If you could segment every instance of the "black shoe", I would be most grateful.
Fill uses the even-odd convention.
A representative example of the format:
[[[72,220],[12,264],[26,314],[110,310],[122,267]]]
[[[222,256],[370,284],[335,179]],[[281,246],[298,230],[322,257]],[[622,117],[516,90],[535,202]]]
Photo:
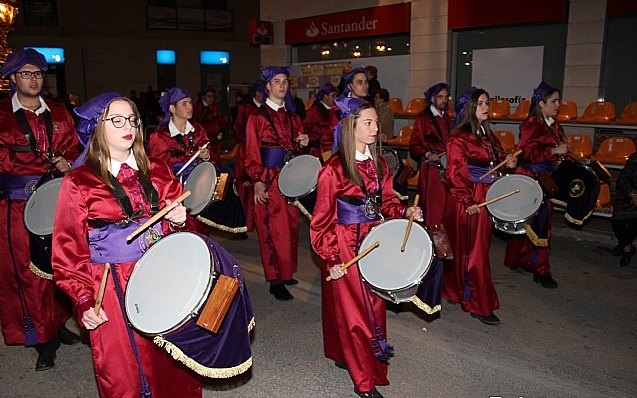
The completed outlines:
[[[78,343],[81,341],[80,336],[71,331],[64,325],[60,328],[58,335],[59,338],[61,343],[67,345],[73,345]]]
[[[335,360],[334,364],[337,368],[345,370],[349,370],[348,369],[345,363],[336,361]]]
[[[542,287],[549,288],[556,288],[558,287],[558,283],[553,279],[550,273],[549,274],[539,275],[534,275],[533,277],[533,281],[537,283],[540,283]]]
[[[637,250],[635,246],[631,246],[631,250],[628,252],[623,251],[620,261],[620,267],[625,267],[630,264],[631,260],[631,258],[636,254]]]
[[[55,365],[54,361],[56,357],[55,351],[46,350],[42,350],[39,354],[36,362],[35,369],[37,371],[42,371],[50,369],[54,367]]]
[[[288,301],[293,299],[293,297],[284,285],[280,283],[276,283],[278,284],[270,284],[270,287],[269,292],[274,295],[275,299],[282,301]]]
[[[384,398],[382,394],[376,389],[366,392],[361,392],[355,389],[355,393],[360,397],[365,398]]]
[[[290,286],[297,285],[299,281],[293,278],[294,279],[285,280],[282,282],[286,285]]]
[[[478,319],[479,320],[483,323],[489,325],[498,325],[501,323],[500,322],[499,318],[492,313],[491,315],[485,316],[474,313],[471,313],[471,316]]]
[[[245,233],[234,234],[231,239],[231,240],[236,241],[241,241],[249,239],[249,238],[248,234],[244,232]]]

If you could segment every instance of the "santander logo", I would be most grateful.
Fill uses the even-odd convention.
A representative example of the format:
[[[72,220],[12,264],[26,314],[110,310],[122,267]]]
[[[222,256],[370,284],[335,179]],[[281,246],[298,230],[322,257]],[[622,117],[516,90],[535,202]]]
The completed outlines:
[[[313,38],[319,35],[326,36],[360,32],[373,31],[377,29],[378,19],[370,19],[366,16],[362,16],[361,18],[355,21],[347,22],[340,22],[336,23],[324,22],[320,23],[320,28],[315,25],[314,21],[311,21],[309,27],[305,33],[308,38]]]
[[[314,23],[314,21],[313,20],[310,24],[309,28],[306,31],[306,36],[311,38],[314,37],[315,37],[319,34],[319,30]]]

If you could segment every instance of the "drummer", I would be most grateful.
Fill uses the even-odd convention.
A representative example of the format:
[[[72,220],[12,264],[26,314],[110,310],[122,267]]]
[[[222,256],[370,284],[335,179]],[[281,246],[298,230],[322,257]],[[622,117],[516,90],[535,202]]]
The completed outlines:
[[[335,100],[337,93],[337,89],[329,82],[327,82],[320,87],[315,96],[315,100],[310,108],[307,112],[303,124],[304,129],[310,137],[310,154],[311,154],[321,159],[322,153],[330,151],[333,139],[333,127],[330,122],[338,119],[338,109],[335,105]]]
[[[300,211],[288,203],[279,190],[277,179],[280,171],[290,153],[297,154],[308,152],[309,136],[305,134],[299,117],[293,112],[294,106],[289,90],[290,67],[271,66],[262,68],[262,77],[265,84],[265,103],[259,108],[260,112],[249,117],[246,128],[246,148],[245,169],[254,185],[255,217],[261,256],[266,281],[270,282],[270,293],[278,300],[285,301],[294,299],[285,286],[299,283],[292,276],[297,271]]]
[[[550,173],[557,167],[562,155],[569,151],[569,146],[565,141],[564,130],[554,119],[558,112],[560,101],[560,91],[543,81],[535,89],[533,93],[528,117],[524,120],[520,126],[518,149],[522,151],[520,165],[515,172],[537,178],[540,173]],[[551,235],[551,224],[553,205],[551,201],[544,200],[537,214],[526,224],[526,235],[518,235],[508,238],[504,264],[511,269],[519,268],[533,272],[533,281],[546,288],[557,288],[557,282],[553,279],[549,259]]]
[[[178,172],[192,157],[196,152],[200,151],[198,158],[185,169],[180,176],[184,182],[192,170],[201,162],[212,162],[211,157],[212,152],[208,148],[204,148],[205,144],[210,142],[203,127],[197,123],[191,124],[189,120],[193,113],[192,99],[187,91],[177,86],[168,90],[160,99],[160,105],[164,113],[164,117],[155,132],[150,135],[148,149],[149,156],[154,156],[164,161],[171,166],[174,173]],[[218,172],[228,173],[228,175],[225,200],[212,203],[200,214],[195,218],[201,223],[197,228],[203,233],[207,235],[207,226],[237,235],[237,239],[247,239],[244,210],[240,200],[233,188],[234,181],[231,168],[216,162],[215,166]]]
[[[41,94],[48,65],[43,55],[32,49],[10,53],[0,71],[1,76],[9,79],[12,96],[0,101],[0,290],[0,323],[5,345],[34,346],[39,353],[35,367],[37,372],[52,368],[60,344],[74,344],[80,341],[79,337],[64,326],[70,315],[70,306],[58,300],[59,292],[51,281],[40,277],[30,270],[30,252],[29,235],[24,224],[23,214],[27,200],[37,184],[54,175],[61,175],[70,169],[70,164],[80,153],[81,147],[75,132],[75,122],[64,106],[44,99]]]
[[[484,202],[490,185],[495,179],[493,174],[480,178],[493,168],[494,163],[506,160],[506,168],[514,168],[517,164],[517,158],[511,155],[506,155],[497,139],[490,129],[488,120],[489,108],[489,95],[485,90],[472,87],[461,95],[456,104],[456,123],[446,147],[448,160],[447,177],[451,200],[446,205],[443,220],[452,245],[454,257],[445,267],[443,286],[443,297],[453,303],[461,303],[462,309],[487,325],[496,325],[501,322],[494,312],[500,305],[491,277],[489,254],[493,226],[487,210],[477,205]]]
[[[368,232],[384,217],[390,218],[407,217],[413,212],[416,220],[423,221],[421,208],[404,207],[393,192],[392,173],[375,145],[379,132],[377,112],[371,104],[361,99],[344,97],[336,100],[343,115],[342,141],[337,154],[329,159],[319,174],[317,203],[310,226],[310,239],[314,250],[323,260],[322,273],[322,306],[323,338],[325,355],[335,362],[336,366],[347,369],[354,384],[356,394],[361,397],[382,397],[376,386],[390,384],[387,377],[389,357],[393,350],[387,343],[385,302],[363,283],[357,267],[353,266],[343,271],[340,266],[355,256],[361,242]],[[329,274],[334,281],[324,281]]]
[[[109,92],[97,96],[74,110],[80,118],[78,133],[89,137],[85,163],[67,174],[62,183],[54,225],[52,262],[55,283],[73,299],[79,324],[89,330],[95,372],[100,397],[137,397],[152,393],[152,397],[202,397],[201,380],[151,341],[137,334],[131,329],[123,313],[126,284],[137,261],[157,236],[173,231],[190,227],[184,205],[170,201],[181,194],[182,187],[164,162],[148,158],[144,151],[141,118],[133,102],[117,93]],[[126,237],[160,207],[170,209],[159,224],[128,244]],[[95,314],[96,297],[106,263],[111,264],[101,309]]]

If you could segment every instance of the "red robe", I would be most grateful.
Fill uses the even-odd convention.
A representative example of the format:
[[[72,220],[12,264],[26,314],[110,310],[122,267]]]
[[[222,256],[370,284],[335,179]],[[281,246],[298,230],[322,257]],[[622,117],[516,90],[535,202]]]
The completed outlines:
[[[292,279],[293,275],[297,270],[298,252],[299,210],[287,202],[281,193],[278,186],[278,177],[281,167],[265,167],[261,157],[260,148],[270,146],[291,151],[297,147],[295,139],[304,132],[299,116],[282,108],[277,111],[273,110],[269,105],[263,104],[264,109],[268,111],[276,130],[274,132],[269,121],[261,112],[249,117],[246,129],[246,149],[245,170],[253,183],[260,182],[265,183],[269,197],[268,201],[264,204],[255,204],[255,218],[265,279],[268,281]]]
[[[419,205],[425,213],[425,225],[441,224],[444,212],[445,204],[449,199],[449,193],[447,185],[442,180],[440,174],[440,168],[437,163],[425,161],[426,152],[441,154],[446,152],[446,145],[451,131],[452,121],[447,112],[442,116],[434,116],[429,107],[415,119],[409,145],[412,156],[419,161],[419,174],[417,191],[420,195]]]
[[[217,104],[213,104],[207,107],[202,101],[197,101],[193,106],[193,115],[190,123],[198,123],[203,127],[210,142],[211,143],[209,148],[213,162],[219,163],[219,144],[220,140],[218,137],[219,133],[224,133],[227,128],[227,120]]]
[[[377,359],[371,346],[372,332],[365,307],[368,296],[375,318],[386,338],[386,317],[384,300],[374,293],[362,280],[357,266],[350,266],[346,275],[338,280],[327,282],[328,269],[334,265],[346,262],[357,255],[357,247],[369,231],[380,222],[376,221],[357,224],[337,224],[336,198],[346,196],[364,199],[365,196],[360,188],[346,179],[338,156],[332,156],[320,171],[317,190],[317,202],[310,225],[310,238],[313,249],[324,261],[321,272],[322,294],[322,319],[324,350],[326,357],[338,362],[345,363],[356,388],[360,391],[370,391],[378,385],[388,385],[387,364]],[[381,181],[382,197],[382,214],[387,218],[404,217],[405,209],[393,191],[392,174],[383,160],[384,175]],[[372,189],[372,180],[366,172],[365,162],[357,162],[359,171],[368,190]],[[357,226],[361,227],[357,240]]]
[[[209,141],[205,131],[199,124],[194,124],[192,149],[188,143],[188,136],[183,137],[185,148],[178,142],[176,138],[171,137],[168,125],[159,128],[149,136],[148,150],[148,154],[161,160],[171,166],[176,163],[185,163],[196,153],[198,149]],[[192,163],[196,164],[202,161],[199,157]],[[212,159],[212,151],[211,153],[211,161]]]
[[[549,261],[551,234],[551,221],[553,209],[553,203],[549,200],[544,200],[538,213],[534,218],[543,217],[542,220],[531,220],[527,222],[540,221],[548,230],[546,237],[534,239],[535,243],[526,235],[518,235],[510,236],[507,242],[504,264],[510,268],[522,267],[531,269],[535,275],[544,275],[550,273],[551,269]],[[545,121],[535,116],[531,116],[521,124],[520,129],[518,148],[523,151],[520,157],[521,162],[535,163],[550,162],[554,165],[558,163],[560,156],[551,154],[551,148],[555,147],[564,142],[565,138],[561,127],[555,120],[549,128]],[[524,174],[536,178],[537,174],[521,165],[516,169],[516,173]]]
[[[443,297],[452,302],[460,302],[464,311],[486,316],[491,315],[495,309],[499,308],[499,301],[491,277],[489,254],[493,225],[486,207],[482,207],[478,215],[468,215],[466,211],[467,207],[484,202],[490,184],[471,181],[469,176],[468,159],[483,163],[498,162],[491,143],[486,139],[481,143],[470,131],[455,129],[447,144],[447,183],[449,187],[451,200],[446,205],[443,219],[452,247],[454,258],[445,264],[443,287]]]
[[[338,117],[338,109],[334,107],[327,109],[323,103],[319,101],[314,103],[307,112],[303,123],[304,131],[308,134],[310,141],[310,153],[322,160],[322,153],[327,151],[331,152],[333,140],[333,127],[330,121]]]
[[[23,216],[26,200],[12,199],[9,213],[9,199],[0,195],[0,322],[5,344],[10,345],[25,344],[23,320],[25,314],[22,309],[11,254],[15,260],[17,270],[22,286],[27,309],[33,321],[40,344],[51,340],[71,315],[57,296],[61,293],[51,281],[37,276],[29,268],[30,258],[29,235],[24,225]],[[0,101],[0,173],[15,176],[43,176],[52,166],[31,152],[15,152],[6,146],[30,146],[13,112],[10,98]],[[75,130],[74,121],[63,105],[47,101],[52,116],[53,128],[51,147],[56,155],[63,153],[66,160],[72,161],[76,159],[81,149]],[[26,111],[27,119],[34,134],[37,130],[46,131],[44,115],[36,116],[34,112]],[[37,145],[41,148],[39,140]]]
[[[95,305],[95,300],[105,265],[90,263],[90,250],[87,238],[88,231],[93,228],[87,224],[89,219],[116,221],[124,219],[122,210],[110,189],[86,166],[82,166],[68,173],[63,182],[60,193],[57,212],[66,217],[56,217],[54,227],[54,241],[52,261],[55,282],[70,296],[75,304],[79,323],[84,312]],[[101,397],[138,398],[140,389],[138,370],[114,285],[113,271],[108,277],[102,306],[109,320],[90,332],[93,363],[99,391]],[[134,336],[141,359],[143,370],[151,389],[153,397],[202,397],[200,378],[182,364],[170,358],[169,354],[153,343],[151,339],[134,332]],[[151,181],[159,195],[159,207],[164,208],[166,198],[175,199],[181,192],[181,186],[165,163],[153,160],[151,164]],[[136,261],[116,264],[123,292]],[[130,186],[122,184],[134,207],[139,203],[134,200],[144,195],[130,195],[133,190],[142,191],[139,183]],[[161,227],[165,233],[170,231],[170,225],[162,220]],[[149,204],[144,200],[142,204],[145,213],[149,215]],[[114,246],[124,242],[113,242]]]
[[[233,128],[235,141],[239,145],[237,155],[234,162],[235,173],[237,182],[237,188],[238,194],[244,207],[244,212],[246,216],[246,226],[248,231],[253,231],[255,226],[254,213],[254,192],[252,183],[245,170],[246,138],[246,130],[248,118],[252,115],[259,113],[259,109],[252,99],[239,105]]]

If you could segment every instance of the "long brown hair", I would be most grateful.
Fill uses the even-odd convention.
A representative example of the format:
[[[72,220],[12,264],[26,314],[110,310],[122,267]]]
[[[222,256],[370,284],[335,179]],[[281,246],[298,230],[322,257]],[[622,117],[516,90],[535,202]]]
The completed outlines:
[[[460,121],[457,124],[456,129],[470,130],[479,142],[483,141],[482,137],[477,133],[481,128],[484,132],[486,137],[494,149],[496,158],[497,159],[503,150],[499,142],[495,137],[490,127],[489,119],[480,122],[477,117],[477,108],[480,96],[485,95],[489,98],[489,94],[486,90],[478,88],[473,92]]]
[[[116,101],[123,101],[129,103],[135,115],[140,119],[140,115],[134,103],[129,99],[125,97],[120,97],[112,100],[106,108],[102,116],[98,121],[90,140],[86,158],[86,163],[97,175],[100,179],[112,189],[114,188],[109,181],[109,176],[110,172],[108,168],[111,157],[106,138],[105,119],[108,116],[111,104]],[[142,123],[136,128],[135,137],[132,150],[140,172],[150,179],[150,163],[146,154],[143,141],[143,126]]]
[[[354,134],[361,111],[368,109],[375,109],[369,102],[365,102],[352,113],[343,119],[342,124],[341,143],[338,150],[338,155],[343,168],[344,176],[354,184],[364,188],[364,183],[362,177],[359,172],[356,163],[356,142]],[[377,145],[368,145],[380,180],[384,175],[384,170],[380,161]]]

